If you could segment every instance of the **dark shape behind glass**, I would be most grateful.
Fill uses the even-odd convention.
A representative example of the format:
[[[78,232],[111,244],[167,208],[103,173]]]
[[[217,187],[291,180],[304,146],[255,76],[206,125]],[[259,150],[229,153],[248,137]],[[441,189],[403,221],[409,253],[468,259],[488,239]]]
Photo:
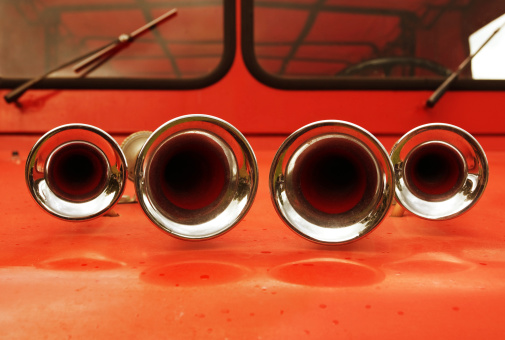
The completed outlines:
[[[292,81],[316,79],[326,81],[337,79],[341,77],[361,79],[443,79],[456,69],[469,53],[469,35],[486,23],[503,13],[505,6],[501,0],[472,1],[459,1],[456,7],[451,0],[398,0],[386,1],[314,0],[292,0],[280,1],[244,0],[243,5],[246,42],[249,22],[245,18],[251,13],[252,19],[253,54],[256,65],[270,77]],[[471,70],[467,69],[458,76],[471,79]]]

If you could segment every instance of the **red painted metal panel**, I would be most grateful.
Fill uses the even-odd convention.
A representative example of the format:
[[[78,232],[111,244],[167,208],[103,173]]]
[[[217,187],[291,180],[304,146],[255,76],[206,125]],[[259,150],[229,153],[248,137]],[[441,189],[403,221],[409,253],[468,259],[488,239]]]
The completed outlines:
[[[111,133],[128,133],[143,129],[152,130],[168,120],[178,116],[197,113],[213,115],[225,119],[247,134],[288,134],[306,124],[323,119],[340,119],[358,124],[376,134],[402,134],[414,127],[428,122],[442,122],[457,125],[475,134],[505,134],[505,123],[503,105],[505,101],[505,91],[449,91],[435,108],[429,109],[423,106],[431,91],[365,91],[339,90],[317,91],[290,91],[274,89],[260,83],[246,70],[238,47],[234,64],[229,72],[221,81],[204,89],[187,91],[167,90],[127,90],[30,90],[21,100],[22,108],[0,101],[0,133],[42,133],[59,125],[74,122],[81,122],[95,125]],[[240,20],[237,14],[237,46],[240,46]],[[6,95],[7,90],[0,90],[0,96]]]
[[[95,125],[111,133],[126,133],[142,129],[154,129],[169,119],[182,115],[198,113],[214,115],[227,120],[245,133],[278,133],[287,134],[310,122],[325,119],[335,119],[346,120],[362,126],[376,134],[401,134],[416,126],[431,122],[442,122],[457,125],[472,133],[483,134],[504,134],[505,128],[504,109],[505,93],[500,91],[464,91],[447,93],[435,108],[429,110],[423,105],[431,92],[424,91],[285,91],[269,88],[255,81],[240,64],[233,67],[230,73],[219,83],[203,90],[181,91],[165,91],[35,90],[29,92],[22,99],[22,108],[0,102],[0,131],[4,133],[21,132],[32,132],[41,133],[59,125],[72,122],[81,122]],[[8,91],[0,91],[2,97]]]
[[[120,217],[102,217],[88,222],[74,223],[57,220],[42,211],[30,197],[24,183],[23,163],[35,137],[0,137],[1,200],[0,253],[0,324],[3,338],[93,338],[97,339],[124,338],[230,339],[367,338],[451,339],[500,338],[505,330],[504,322],[505,262],[502,189],[505,184],[505,154],[501,151],[489,151],[491,175],[487,191],[477,206],[460,218],[443,222],[425,221],[409,214],[401,218],[388,217],[374,232],[358,242],[338,247],[317,245],[300,238],[282,224],[271,204],[267,184],[267,176],[274,153],[282,138],[250,138],[259,162],[260,184],[256,200],[246,219],[222,237],[198,243],[178,240],[159,231],[148,220],[137,204],[120,205],[115,208]],[[11,150],[19,150],[20,162],[11,159]]]

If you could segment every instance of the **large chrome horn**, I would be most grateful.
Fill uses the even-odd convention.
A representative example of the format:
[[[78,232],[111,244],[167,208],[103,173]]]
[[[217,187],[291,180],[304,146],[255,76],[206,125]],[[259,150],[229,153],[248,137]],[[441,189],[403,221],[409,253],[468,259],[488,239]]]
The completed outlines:
[[[270,189],[273,203],[279,215],[286,224],[300,235],[315,242],[327,244],[343,244],[359,239],[374,229],[387,214],[393,199],[393,169],[388,154],[380,142],[371,134],[357,125],[341,121],[320,121],[308,125],[295,132],[286,139],[275,155],[270,172]]]
[[[177,118],[164,124],[151,134],[144,132],[133,135],[123,143],[123,151],[133,160],[137,154],[135,169],[132,174],[139,203],[150,220],[161,229],[176,237],[189,240],[201,240],[215,237],[227,231],[243,218],[251,206],[257,190],[258,176],[257,162],[250,145],[241,133],[227,122],[214,117],[203,115],[190,115]],[[139,152],[139,145],[143,146]]]
[[[423,218],[437,220],[449,219],[460,215],[472,207],[482,195],[487,183],[489,170],[486,156],[482,148],[476,140],[467,132],[458,127],[448,124],[434,123],[420,126],[408,132],[395,144],[391,152],[391,157],[395,170],[395,190],[397,201],[407,210]]]
[[[28,155],[25,171],[25,178],[30,192],[40,206],[48,212],[57,217],[67,220],[77,221],[90,219],[101,215],[109,210],[121,197],[125,187],[127,167],[125,158],[119,146],[112,137],[102,130],[93,126],[82,124],[71,124],[58,127],[48,132],[38,140]]]

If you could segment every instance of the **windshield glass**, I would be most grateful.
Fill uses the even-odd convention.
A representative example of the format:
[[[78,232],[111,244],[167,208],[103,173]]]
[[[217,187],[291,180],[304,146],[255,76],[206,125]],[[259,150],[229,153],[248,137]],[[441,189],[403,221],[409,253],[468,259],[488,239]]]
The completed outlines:
[[[450,74],[471,52],[475,50],[493,33],[493,29],[481,30],[505,13],[505,1],[501,0],[291,0],[244,0],[245,8],[250,3],[253,26],[251,30],[254,57],[257,64],[263,71],[276,77],[290,79],[297,78],[331,79],[343,77],[380,79],[385,78],[442,78]],[[485,76],[473,76],[478,63],[490,64],[484,59],[475,59],[471,67],[466,68],[459,78],[468,79],[496,79],[496,72],[491,71]],[[492,45],[505,46],[505,29],[493,38]],[[497,59],[504,60],[504,46],[490,53],[501,53]],[[469,38],[477,31],[481,32],[479,40]],[[481,51],[492,51],[491,43]],[[503,73],[498,79],[505,79]]]
[[[157,25],[155,29],[147,31],[104,63],[87,74],[85,78],[100,78],[193,79],[207,76],[217,68],[223,57],[224,45],[224,0],[191,0],[185,1],[163,0],[0,0],[0,78],[30,78],[44,73],[79,56],[84,55],[115,40],[122,34],[129,34],[173,8],[177,7],[177,14]],[[69,66],[51,75],[51,78],[76,78],[75,72]]]

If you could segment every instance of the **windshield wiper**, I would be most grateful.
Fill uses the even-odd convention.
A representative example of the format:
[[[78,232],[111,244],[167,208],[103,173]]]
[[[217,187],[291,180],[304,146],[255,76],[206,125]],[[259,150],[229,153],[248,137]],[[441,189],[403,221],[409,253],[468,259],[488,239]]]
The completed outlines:
[[[426,106],[430,108],[434,106],[448,89],[449,87],[454,81],[461,73],[470,63],[475,56],[489,43],[505,25],[505,22],[493,32],[488,38],[474,53],[469,55],[459,66],[457,70],[447,77],[445,81],[439,86],[426,102]]]
[[[82,71],[86,68],[90,68],[93,70],[100,66],[121,49],[132,42],[136,38],[148,30],[154,27],[176,13],[177,9],[174,8],[157,18],[153,20],[129,34],[122,34],[116,39],[98,49],[58,66],[42,75],[27,81],[11,91],[4,96],[5,101],[8,103],[16,102],[25,92],[39,82],[53,73],[76,63],[79,63],[73,67],[74,72],[78,73]],[[85,76],[90,71],[84,73]]]

